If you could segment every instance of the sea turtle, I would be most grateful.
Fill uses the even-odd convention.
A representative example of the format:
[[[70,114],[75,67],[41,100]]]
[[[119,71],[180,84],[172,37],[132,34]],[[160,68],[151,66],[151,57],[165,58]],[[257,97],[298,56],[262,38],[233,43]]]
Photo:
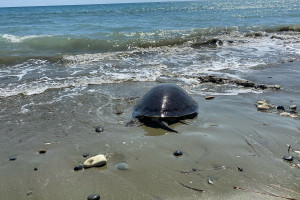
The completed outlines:
[[[159,127],[169,131],[178,132],[168,126],[170,124],[178,122],[183,119],[190,119],[196,117],[198,113],[198,104],[187,94],[188,93],[176,84],[160,84],[153,88],[145,94],[137,104],[133,107],[133,111],[132,116],[136,120],[133,120],[126,125],[131,126],[135,125],[139,122],[152,127]]]

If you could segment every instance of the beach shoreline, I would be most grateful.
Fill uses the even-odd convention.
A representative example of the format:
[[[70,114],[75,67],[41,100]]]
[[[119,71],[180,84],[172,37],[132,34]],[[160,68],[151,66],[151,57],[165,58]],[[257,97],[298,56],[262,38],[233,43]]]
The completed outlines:
[[[64,95],[64,90],[51,90],[37,95],[2,98],[1,125],[2,134],[0,159],[2,163],[0,177],[3,181],[0,190],[2,200],[15,199],[86,199],[89,194],[99,193],[102,199],[269,199],[278,199],[273,196],[261,194],[268,191],[279,195],[299,198],[299,195],[283,189],[287,188],[299,193],[300,168],[291,168],[291,163],[284,161],[282,157],[288,155],[294,155],[294,163],[299,164],[300,156],[293,152],[288,152],[288,144],[296,150],[300,150],[300,118],[283,117],[278,114],[276,109],[266,112],[259,112],[254,104],[259,100],[265,100],[277,106],[282,104],[286,107],[294,104],[300,106],[300,82],[296,75],[300,73],[299,61],[272,66],[242,75],[245,79],[266,84],[281,84],[281,89],[277,91],[266,91],[233,95],[217,95],[211,100],[205,100],[205,96],[192,94],[199,106],[199,114],[197,118],[187,121],[190,125],[180,124],[171,125],[180,133],[169,133],[161,129],[155,129],[148,127],[125,127],[125,123],[131,120],[132,107],[137,101],[139,96],[156,84],[156,82],[108,84],[104,85],[90,85],[84,93],[77,96]],[[104,154],[108,161],[106,167],[85,169],[79,172],[72,169],[86,159],[81,156],[86,153],[90,155]],[[117,170],[116,165],[124,161],[129,166],[127,170]],[[178,158],[172,155],[175,150],[181,150],[184,154]],[[104,131],[100,133],[95,132],[95,126],[104,125]],[[39,154],[39,149],[46,149],[46,154]],[[237,190],[233,187],[243,188],[250,191]],[[203,193],[190,188],[205,190]],[[208,178],[214,183],[209,185]],[[14,156],[16,160],[8,161]]]

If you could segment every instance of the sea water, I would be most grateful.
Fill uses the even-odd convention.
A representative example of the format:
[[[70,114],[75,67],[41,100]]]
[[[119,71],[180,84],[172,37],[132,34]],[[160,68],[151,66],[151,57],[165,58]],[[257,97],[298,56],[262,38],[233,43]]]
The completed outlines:
[[[257,67],[263,67],[283,62],[298,60],[300,56],[300,2],[296,0],[199,0],[201,1],[119,4],[30,7],[0,8],[0,97],[39,94],[51,89],[82,88],[92,84],[135,82],[169,81],[191,86],[198,84],[196,77],[204,74],[221,73],[231,76],[228,71],[239,71],[234,76]],[[201,93],[200,89],[189,92]],[[211,39],[217,39],[218,43],[213,43]]]

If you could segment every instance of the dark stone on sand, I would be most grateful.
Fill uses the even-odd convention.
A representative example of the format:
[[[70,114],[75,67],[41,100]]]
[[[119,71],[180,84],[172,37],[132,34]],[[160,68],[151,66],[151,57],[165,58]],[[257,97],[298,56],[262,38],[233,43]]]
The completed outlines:
[[[33,191],[29,191],[28,193],[27,191],[27,196],[29,196],[33,194]]]
[[[283,156],[283,160],[288,161],[293,161],[293,156],[289,155],[285,156]]]
[[[39,152],[39,154],[45,154],[46,152],[46,150],[45,149],[41,149]]]
[[[92,194],[88,196],[87,200],[99,200],[100,199],[100,195],[98,194]]]
[[[9,158],[9,161],[13,161],[17,159],[16,157],[13,157]]]
[[[211,100],[215,98],[214,96],[206,96],[205,99],[207,100]]]
[[[277,109],[280,110],[285,110],[284,106],[277,106]]]
[[[193,170],[194,172],[198,170],[196,168],[192,168],[192,172]]]
[[[84,165],[80,164],[74,168],[74,171],[78,171],[83,169],[83,166]]]
[[[239,167],[237,167],[238,171],[242,172],[243,170],[243,168]]]
[[[103,132],[104,131],[104,127],[102,126],[97,126],[95,129],[96,132]]]
[[[38,171],[38,168],[34,168],[34,171]]]
[[[174,152],[173,155],[176,156],[182,156],[183,155],[182,151],[178,150]]]
[[[89,155],[90,154],[87,153],[83,154],[83,157],[88,157]]]

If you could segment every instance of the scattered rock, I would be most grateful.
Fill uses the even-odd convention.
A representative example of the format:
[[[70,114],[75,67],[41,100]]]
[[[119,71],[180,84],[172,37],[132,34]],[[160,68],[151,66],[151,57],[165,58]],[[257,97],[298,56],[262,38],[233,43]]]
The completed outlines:
[[[244,169],[240,167],[236,167],[238,168],[238,171],[242,172],[243,170]]]
[[[34,168],[34,171],[38,171],[38,168]]]
[[[267,110],[275,108],[275,106],[271,104],[269,104],[265,101],[263,100],[259,100],[261,101],[257,101],[257,105],[256,105],[258,110]]]
[[[226,77],[218,77],[213,75],[209,75],[207,76],[202,76],[198,77],[198,79],[200,82],[201,83],[205,83],[224,84],[231,84],[248,88],[259,89],[264,90],[266,89],[277,90],[281,88],[280,85],[271,85],[261,84],[257,84],[251,81],[239,79],[230,78]]]
[[[207,180],[208,184],[213,184],[213,179],[212,178],[208,178]]]
[[[92,194],[88,196],[87,200],[99,200],[100,199],[100,195],[98,194]]]
[[[269,110],[270,109],[268,105],[267,104],[263,104],[261,105],[257,105],[257,109],[260,110]]]
[[[102,126],[97,126],[95,129],[96,132],[103,132],[104,131],[104,127]]]
[[[13,157],[9,158],[9,161],[13,161],[17,159],[16,157]]]
[[[119,163],[116,165],[117,169],[122,170],[127,170],[128,168],[128,164],[126,163]]]
[[[87,153],[83,154],[83,157],[88,157],[89,155],[90,154]]]
[[[295,110],[297,109],[297,106],[295,105],[293,105],[289,107],[290,109]]]
[[[277,106],[277,110],[283,110],[284,111],[285,110],[284,106]]]
[[[291,114],[287,112],[283,112],[278,115],[282,116],[286,116],[285,117],[292,115]]]
[[[293,156],[289,155],[287,156],[283,156],[283,160],[288,161],[293,161]]]
[[[29,191],[28,193],[27,191],[27,196],[29,196],[33,194],[33,191]]]
[[[106,165],[107,161],[107,160],[103,154],[99,154],[99,155],[94,156],[88,159],[83,163],[84,167],[84,168],[97,167],[101,167],[105,165]]]
[[[74,171],[78,171],[83,169],[83,166],[84,165],[80,164],[74,168]]]
[[[39,149],[39,154],[45,154],[47,151],[45,149],[41,149],[40,151]]]
[[[177,156],[182,156],[183,155],[182,151],[178,150],[174,152],[173,155],[179,157]]]
[[[206,100],[210,100],[216,98],[213,96],[206,96],[205,98]]]

